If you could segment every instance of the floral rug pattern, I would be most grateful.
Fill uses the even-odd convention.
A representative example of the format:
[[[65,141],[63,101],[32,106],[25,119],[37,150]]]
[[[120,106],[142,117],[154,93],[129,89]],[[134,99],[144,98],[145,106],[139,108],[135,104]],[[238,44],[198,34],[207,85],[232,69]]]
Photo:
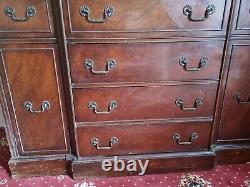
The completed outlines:
[[[7,163],[10,157],[7,140],[6,140],[3,129],[0,129],[0,187],[250,187],[250,163],[234,165],[229,165],[217,166],[215,169],[207,171],[184,173],[173,173],[157,175],[134,176],[128,177],[105,178],[101,178],[82,180],[72,180],[70,177],[62,175],[56,176],[48,176],[29,178],[17,179],[13,179],[9,176],[8,167]]]

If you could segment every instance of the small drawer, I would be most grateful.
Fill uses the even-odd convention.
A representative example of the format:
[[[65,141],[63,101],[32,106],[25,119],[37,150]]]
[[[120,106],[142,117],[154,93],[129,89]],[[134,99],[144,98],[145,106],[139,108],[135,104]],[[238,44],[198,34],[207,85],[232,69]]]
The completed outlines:
[[[124,36],[124,33],[137,34],[135,33],[158,32],[158,34],[167,33],[167,35],[183,36],[183,31],[188,35],[194,35],[192,36],[211,34],[217,34],[225,35],[226,27],[230,4],[230,1],[224,0],[185,0],[187,1],[179,0],[151,0],[150,2],[147,0],[108,0],[110,1],[102,0],[98,1],[98,2],[90,0],[65,0],[63,1],[65,16],[65,23],[68,37],[90,37],[91,32],[97,39],[103,33],[108,33],[107,37],[111,36],[118,37],[118,38]]]
[[[194,123],[158,124],[129,125],[99,126],[76,128],[77,136],[78,148],[79,156],[85,157],[83,156],[110,155],[126,155],[131,154],[152,153],[175,152],[180,151],[203,150],[207,150],[209,145],[209,140],[211,127],[210,123],[206,122],[193,122]]]
[[[235,9],[236,7],[235,14],[233,24],[233,29],[232,34],[249,34],[250,36],[250,1],[248,0],[236,0],[236,4]]]
[[[75,118],[76,122],[91,122],[106,121],[129,120],[156,119],[182,118],[205,117],[212,117],[213,115],[217,85],[218,84],[211,84],[207,85],[194,85],[172,86],[158,86],[136,87],[97,88],[81,89],[73,89],[74,104]]]
[[[85,83],[95,83],[130,82],[148,82],[172,80],[181,81],[179,80],[209,79],[218,80],[223,52],[223,41],[214,42],[210,42],[187,42],[165,43],[157,43],[151,44],[147,43],[127,44],[76,44],[68,45],[70,67],[72,83],[76,84]]]
[[[52,36],[54,31],[53,28],[53,23],[51,7],[51,0],[17,0],[19,1],[13,0],[0,0],[0,12],[1,10],[0,19],[0,38],[26,37],[47,37]]]

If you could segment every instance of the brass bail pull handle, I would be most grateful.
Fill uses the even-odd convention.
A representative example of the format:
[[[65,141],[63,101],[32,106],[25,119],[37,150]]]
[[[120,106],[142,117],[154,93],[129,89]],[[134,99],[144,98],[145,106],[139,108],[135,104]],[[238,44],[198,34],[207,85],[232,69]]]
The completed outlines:
[[[193,12],[193,10],[191,9],[193,9],[191,5],[186,5],[183,9],[183,14],[188,17],[189,20],[193,22],[198,22],[207,20],[209,17],[210,16],[215,13],[216,7],[215,9],[215,5],[209,5],[207,6],[203,17],[194,17],[192,16]]]
[[[24,22],[29,20],[32,17],[36,16],[37,12],[36,14],[36,10],[35,7],[31,6],[29,6],[26,8],[25,15],[24,17],[18,18],[16,16],[15,9],[12,7],[11,6],[7,6],[6,8],[5,6],[4,12],[5,16],[9,17],[14,21]]]
[[[41,113],[45,111],[46,110],[48,110],[51,106],[50,102],[48,101],[43,101],[41,104],[41,109],[39,110],[34,110],[33,107],[32,103],[29,101],[25,101],[24,104],[24,109],[25,109],[32,113]]]
[[[109,141],[109,145],[107,146],[100,146],[99,144],[99,140],[100,139],[96,138],[91,139],[90,144],[94,146],[95,146],[96,149],[101,150],[108,150],[112,149],[112,146],[118,143],[118,138],[114,137],[111,137]]]
[[[94,113],[98,115],[109,114],[116,108],[118,107],[118,102],[114,100],[113,100],[109,103],[108,108],[108,110],[106,111],[98,111],[97,108],[97,103],[94,101],[90,101],[88,105],[88,107],[91,111],[92,109]]]
[[[104,8],[103,17],[104,18],[91,18],[90,15],[91,12],[89,7],[85,5],[81,6],[79,12],[82,17],[86,17],[87,21],[91,23],[103,23],[107,21],[109,17],[111,17],[115,12],[113,7],[111,6],[107,6]]]
[[[243,101],[245,100],[241,100],[241,96],[238,94],[237,94],[233,96],[233,99],[239,103],[240,104],[250,104],[250,95],[248,99],[248,100]]]
[[[183,67],[183,69],[187,71],[191,71],[193,72],[202,70],[202,68],[208,64],[208,58],[204,57],[203,57],[200,59],[198,67],[188,67],[188,58],[184,57],[181,57],[179,60],[179,65]]]
[[[197,98],[194,103],[194,106],[192,107],[188,107],[184,106],[184,99],[180,98],[178,98],[175,102],[176,105],[179,106],[181,110],[186,111],[193,111],[197,109],[202,105],[204,104],[204,102],[203,98]]]
[[[191,134],[190,139],[189,141],[181,141],[181,135],[177,133],[174,133],[172,138],[173,138],[174,141],[180,145],[189,145],[193,143],[194,141],[198,139],[198,133],[195,132]]]
[[[86,69],[90,70],[91,73],[96,74],[106,74],[110,72],[111,70],[116,68],[116,61],[112,59],[107,60],[106,67],[106,69],[101,71],[94,70],[95,64],[94,66],[94,61],[90,59],[86,59],[84,63],[84,65]]]

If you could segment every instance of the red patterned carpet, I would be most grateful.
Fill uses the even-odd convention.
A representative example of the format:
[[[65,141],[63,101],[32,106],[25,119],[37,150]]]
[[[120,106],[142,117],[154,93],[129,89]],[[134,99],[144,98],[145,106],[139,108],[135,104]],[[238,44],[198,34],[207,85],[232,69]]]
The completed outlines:
[[[104,179],[78,180],[73,181],[70,177],[61,175],[62,176],[48,176],[44,177],[28,178],[16,180],[11,179],[8,172],[8,167],[7,162],[10,157],[10,154],[8,150],[8,145],[2,129],[0,129],[0,187],[68,187],[136,187],[186,187],[190,186],[195,187],[194,185],[189,185],[192,180],[201,185],[195,185],[198,187],[250,187],[250,163],[238,165],[229,165],[219,166],[214,169],[215,170],[199,172],[181,173],[176,173],[157,175],[140,176],[130,177],[108,178]]]

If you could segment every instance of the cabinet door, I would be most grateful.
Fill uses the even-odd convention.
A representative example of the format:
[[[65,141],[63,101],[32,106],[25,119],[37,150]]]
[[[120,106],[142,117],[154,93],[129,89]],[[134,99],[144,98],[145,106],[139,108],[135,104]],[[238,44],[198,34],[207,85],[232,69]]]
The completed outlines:
[[[250,1],[248,0],[236,0],[235,3],[235,14],[233,20],[233,27],[232,34],[250,34]]]
[[[56,56],[57,52],[53,45],[46,46],[42,45],[31,45],[27,47],[23,46],[5,47],[1,49],[2,69],[3,67],[5,73],[2,72],[1,75],[6,81],[5,97],[8,98],[11,103],[9,110],[11,121],[14,129],[16,129],[15,133],[18,151],[20,155],[25,155],[33,153],[40,154],[50,154],[53,152],[67,152],[68,148],[67,144],[65,128],[66,122],[65,116],[63,111],[64,109],[62,100],[60,72],[59,70]]]
[[[230,67],[228,77],[226,90],[224,99],[224,103],[222,115],[222,119],[220,129],[219,138],[220,140],[243,139],[250,139],[250,75],[249,77],[250,69],[250,45],[238,44],[233,44],[231,51],[232,51],[230,61]]]

